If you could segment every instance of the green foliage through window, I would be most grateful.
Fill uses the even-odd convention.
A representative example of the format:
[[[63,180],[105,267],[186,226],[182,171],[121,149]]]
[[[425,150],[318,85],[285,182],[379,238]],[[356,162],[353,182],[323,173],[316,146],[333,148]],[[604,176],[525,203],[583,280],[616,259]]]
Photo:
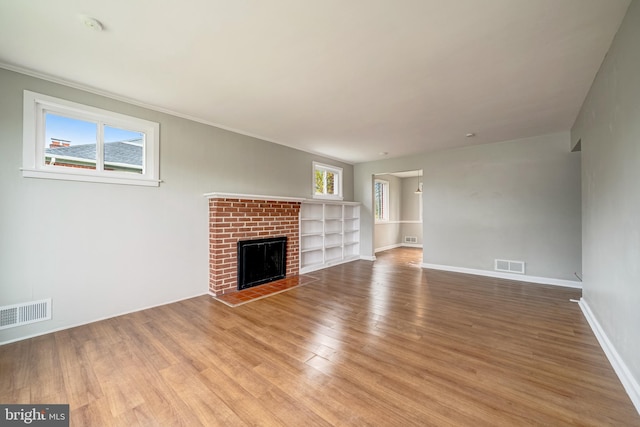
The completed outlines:
[[[374,183],[374,216],[376,221],[386,221],[389,219],[388,212],[388,199],[389,201],[388,191],[389,185],[387,181],[377,180]]]

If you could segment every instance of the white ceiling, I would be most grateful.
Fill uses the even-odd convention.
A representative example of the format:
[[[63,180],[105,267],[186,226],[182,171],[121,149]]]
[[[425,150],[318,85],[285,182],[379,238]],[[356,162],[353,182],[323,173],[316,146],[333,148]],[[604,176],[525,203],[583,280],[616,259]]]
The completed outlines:
[[[0,61],[6,68],[30,71],[250,135],[352,163],[381,159],[383,151],[394,157],[450,147],[493,142],[569,130],[629,4],[629,0],[186,0],[1,0],[0,5]],[[82,14],[94,17],[105,26],[102,32],[89,31],[77,16]],[[464,138],[469,131],[477,135],[473,138]]]

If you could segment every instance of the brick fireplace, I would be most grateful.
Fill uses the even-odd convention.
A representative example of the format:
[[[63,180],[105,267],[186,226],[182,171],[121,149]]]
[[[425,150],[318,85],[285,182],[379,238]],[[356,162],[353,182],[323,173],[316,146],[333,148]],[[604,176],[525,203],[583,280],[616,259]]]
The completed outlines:
[[[237,243],[241,240],[246,240],[285,236],[288,238],[286,258],[286,278],[299,274],[299,215],[302,199],[295,198],[217,193],[205,194],[209,199],[209,292],[215,296],[237,291]]]

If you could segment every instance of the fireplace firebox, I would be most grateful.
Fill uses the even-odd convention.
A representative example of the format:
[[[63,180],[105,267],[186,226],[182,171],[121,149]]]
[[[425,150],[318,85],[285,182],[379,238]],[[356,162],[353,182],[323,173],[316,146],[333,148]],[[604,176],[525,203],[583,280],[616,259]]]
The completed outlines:
[[[240,290],[277,280],[284,278],[286,274],[286,268],[287,236],[279,237],[249,240],[238,241],[238,284],[237,289]]]

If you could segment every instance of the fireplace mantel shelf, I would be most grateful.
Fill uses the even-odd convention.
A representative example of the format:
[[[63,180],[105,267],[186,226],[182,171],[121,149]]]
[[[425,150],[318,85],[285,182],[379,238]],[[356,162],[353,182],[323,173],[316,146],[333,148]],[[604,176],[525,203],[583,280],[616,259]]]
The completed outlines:
[[[303,202],[308,200],[304,198],[288,197],[281,196],[263,195],[257,195],[237,193],[232,193],[212,192],[210,193],[205,193],[204,196],[209,199],[224,198],[234,198],[248,200],[257,200],[278,201]]]
[[[361,205],[361,202],[345,201],[341,200],[319,199],[305,198],[281,196],[265,195],[258,195],[239,193],[210,192],[212,193],[205,193],[203,196],[209,199],[231,198],[235,199],[250,200],[279,201],[307,203],[328,204],[349,205],[354,206]]]

